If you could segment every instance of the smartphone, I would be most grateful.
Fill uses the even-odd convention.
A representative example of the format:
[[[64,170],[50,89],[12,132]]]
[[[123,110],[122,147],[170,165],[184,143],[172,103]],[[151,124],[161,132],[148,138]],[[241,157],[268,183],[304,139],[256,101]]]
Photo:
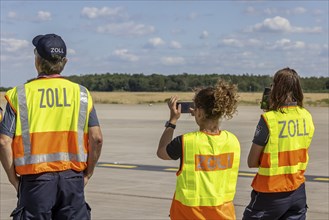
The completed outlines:
[[[268,110],[269,108],[269,98],[271,89],[269,87],[265,87],[263,92],[260,108],[264,110]]]
[[[181,113],[190,113],[190,108],[194,108],[194,102],[190,101],[178,101],[176,107],[178,108],[179,103],[181,106]]]

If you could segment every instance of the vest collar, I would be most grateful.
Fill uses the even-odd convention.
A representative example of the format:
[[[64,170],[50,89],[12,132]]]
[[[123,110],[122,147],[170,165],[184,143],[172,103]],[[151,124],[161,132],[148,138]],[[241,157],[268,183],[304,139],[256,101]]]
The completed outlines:
[[[40,78],[61,78],[63,77],[59,74],[52,74],[48,75],[43,73],[40,73],[37,78],[39,79]]]

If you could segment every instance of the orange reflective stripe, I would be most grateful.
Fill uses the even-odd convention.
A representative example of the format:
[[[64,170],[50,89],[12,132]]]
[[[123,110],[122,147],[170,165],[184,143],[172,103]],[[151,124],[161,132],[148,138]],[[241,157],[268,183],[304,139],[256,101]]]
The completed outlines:
[[[252,186],[255,191],[262,192],[285,192],[292,191],[298,188],[301,184],[305,182],[305,179],[304,174],[305,170],[302,170],[297,173],[289,174],[284,174],[272,176],[267,176],[261,175],[257,173],[253,180],[252,185]]]
[[[31,139],[31,143],[33,147],[32,150],[32,154],[47,154],[59,152],[68,152],[76,154],[78,153],[77,142],[77,133],[72,131],[58,131],[56,132],[43,132],[33,133],[30,135]],[[21,136],[16,136],[13,141],[14,151],[14,155],[17,157],[24,157],[24,151],[23,144]],[[85,144],[87,139],[86,134],[84,135]]]
[[[87,166],[87,164],[85,163],[73,161],[56,161],[49,163],[50,162],[36,164],[32,164],[21,166],[16,166],[15,168],[17,173],[20,175],[36,174],[46,172],[51,172],[62,171],[70,169],[77,171],[84,171]]]
[[[78,149],[77,148],[78,143],[77,142],[77,134],[76,132],[68,131],[58,131],[56,132],[44,132],[32,133],[31,136],[31,145],[33,146],[32,150],[32,154],[46,154],[60,152],[68,152],[76,154]],[[47,146],[47,148],[46,148],[42,146]]]
[[[260,161],[260,167],[266,168],[270,168],[271,166],[271,162],[270,153],[262,153]]]
[[[298,164],[299,163],[306,163],[307,161],[307,153],[308,153],[307,149],[297,149],[299,150],[286,151],[282,152],[278,152],[279,157],[279,161],[278,165],[279,167],[284,166],[293,166]],[[265,168],[270,168],[271,166],[271,153],[263,153],[261,157],[260,163],[260,167]]]
[[[226,220],[230,219],[231,220],[236,219],[234,206],[232,202],[228,202],[223,204],[219,206],[194,206],[192,207],[183,205],[182,203],[174,199],[172,203],[172,206],[170,212],[170,219],[174,220],[183,219],[191,219],[206,220],[213,219],[222,220]]]
[[[299,163],[303,163],[307,162],[307,149],[297,149],[299,150],[287,151],[283,152],[279,152],[279,166],[293,166],[298,164]]]
[[[35,133],[31,134],[31,143],[35,146],[32,151],[31,158],[35,159],[39,156],[43,157],[56,158],[53,156],[61,156],[59,155],[54,155],[54,153],[61,152],[60,154],[74,158],[81,156],[81,152],[77,152],[76,141],[76,132],[69,132],[51,132]],[[47,172],[60,171],[68,169],[72,169],[78,171],[83,171],[86,167],[86,162],[80,161],[75,159],[70,161],[65,161],[53,160],[50,162],[42,162],[30,164],[21,165],[17,165],[16,160],[21,160],[25,157],[22,137],[20,136],[14,138],[13,143],[13,150],[15,162],[16,166],[15,167],[17,173],[21,175],[41,173],[42,172]],[[87,154],[88,144],[88,134],[84,134],[84,139],[83,154]]]
[[[195,155],[195,170],[198,171],[210,171],[223,170],[227,169],[232,168],[233,161],[234,157],[234,153],[224,153],[226,154],[212,155]]]

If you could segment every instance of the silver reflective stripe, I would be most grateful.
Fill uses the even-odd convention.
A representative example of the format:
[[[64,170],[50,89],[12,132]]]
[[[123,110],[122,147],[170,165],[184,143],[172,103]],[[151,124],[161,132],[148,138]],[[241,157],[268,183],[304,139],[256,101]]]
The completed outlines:
[[[84,152],[84,128],[86,123],[86,119],[88,106],[88,96],[86,88],[80,85],[80,106],[78,124],[78,140],[79,150],[78,161],[86,162],[87,160],[87,156]]]
[[[68,161],[87,162],[87,154],[84,153],[84,129],[86,122],[87,113],[88,107],[88,94],[86,88],[80,85],[80,106],[78,120],[78,142],[79,154],[75,154],[63,152],[53,154],[31,155],[31,145],[29,128],[28,115],[28,111],[26,101],[26,95],[25,86],[23,85],[17,87],[18,99],[19,108],[20,116],[22,131],[22,136],[24,151],[24,157],[16,158],[14,162],[16,166],[21,166],[29,164],[34,164],[46,162],[61,161]]]
[[[27,105],[26,103],[26,99],[25,86],[23,85],[17,87],[18,100],[19,106],[20,119],[21,123],[22,134],[22,138],[24,149],[24,154],[25,156],[29,156],[31,153],[31,145],[29,128],[28,113]]]
[[[76,154],[73,154],[64,152],[61,152],[52,154],[47,154],[31,155],[15,159],[15,165],[17,166],[21,166],[29,164],[34,164],[47,162],[60,161],[75,161],[80,162],[78,159]]]

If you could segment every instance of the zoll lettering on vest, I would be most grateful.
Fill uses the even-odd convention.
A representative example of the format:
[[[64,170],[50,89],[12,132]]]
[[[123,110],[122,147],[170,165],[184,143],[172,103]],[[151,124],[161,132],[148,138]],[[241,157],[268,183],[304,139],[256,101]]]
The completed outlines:
[[[51,107],[55,106],[56,107],[68,107],[72,106],[68,103],[67,98],[66,88],[62,88],[63,91],[61,93],[58,88],[49,88],[47,89],[38,89],[38,93],[39,91],[41,95],[40,99],[40,103],[39,107],[42,108]],[[60,97],[59,93],[60,94],[62,95]]]
[[[227,154],[211,155],[195,155],[195,170],[198,171],[207,171],[224,170],[230,168],[232,168],[233,159],[234,155],[233,153],[225,153]]]
[[[280,129],[279,138],[285,138],[299,136],[308,136],[309,134],[306,130],[306,123],[305,119],[295,119],[297,120],[282,121],[278,121],[278,122]]]

